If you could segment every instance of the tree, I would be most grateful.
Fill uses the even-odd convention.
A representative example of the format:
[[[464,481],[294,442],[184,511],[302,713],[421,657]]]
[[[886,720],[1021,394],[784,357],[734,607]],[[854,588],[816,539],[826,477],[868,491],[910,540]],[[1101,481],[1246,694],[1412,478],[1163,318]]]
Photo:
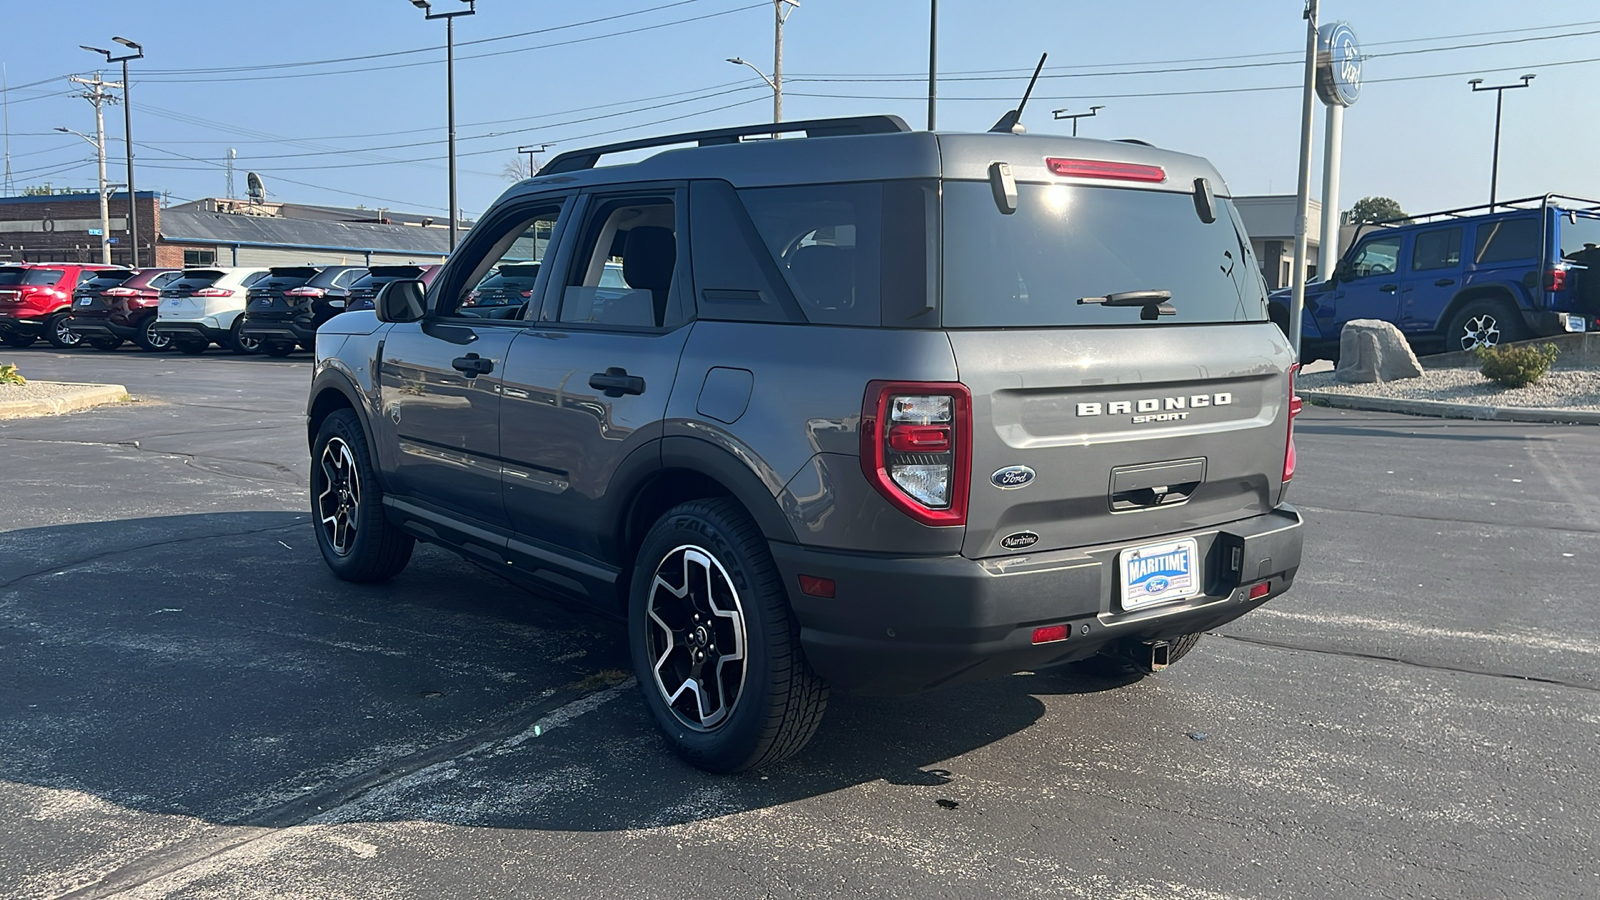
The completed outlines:
[[[1350,222],[1357,224],[1404,219],[1406,214],[1398,202],[1388,197],[1370,196],[1358,200],[1348,214]]]
[[[513,183],[521,181],[532,176],[543,163],[536,157],[534,158],[532,167],[530,171],[529,159],[526,155],[518,154],[505,164],[502,169],[502,176]]]

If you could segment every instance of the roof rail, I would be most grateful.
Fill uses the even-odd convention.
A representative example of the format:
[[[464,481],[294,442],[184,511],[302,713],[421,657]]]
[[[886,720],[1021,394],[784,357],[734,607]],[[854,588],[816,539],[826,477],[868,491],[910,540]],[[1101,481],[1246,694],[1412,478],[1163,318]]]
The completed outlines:
[[[739,143],[740,138],[757,135],[772,135],[804,131],[808,137],[903,133],[911,130],[904,120],[895,115],[873,115],[762,124],[675,134],[605,145],[561,153],[538,171],[538,176],[586,170],[594,167],[602,156],[626,151],[690,143],[707,146]]]
[[[1545,195],[1509,200],[1500,200],[1492,204],[1482,204],[1433,212],[1421,213],[1365,224],[1378,225],[1423,224],[1441,218],[1452,218],[1497,211],[1503,207],[1509,211],[1555,205],[1566,207],[1574,207],[1582,211],[1600,211],[1600,200],[1551,193]]]

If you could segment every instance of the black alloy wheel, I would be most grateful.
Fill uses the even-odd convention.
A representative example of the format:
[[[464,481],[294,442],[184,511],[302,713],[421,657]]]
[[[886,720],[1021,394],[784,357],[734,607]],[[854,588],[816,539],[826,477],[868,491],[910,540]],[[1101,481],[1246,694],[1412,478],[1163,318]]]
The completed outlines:
[[[387,520],[382,510],[382,498],[359,417],[352,409],[339,409],[329,415],[320,428],[313,449],[310,485],[310,500],[315,521],[317,541],[326,564],[341,579],[354,582],[385,581],[406,568],[416,541]]]
[[[230,330],[228,341],[228,349],[237,355],[250,355],[259,352],[261,345],[260,339],[246,335],[242,331],[242,326],[244,322],[244,316],[236,318]]]
[[[764,535],[735,501],[720,498],[694,501],[673,508],[658,520],[641,543],[630,584],[628,628],[633,665],[646,705],[675,752],[695,766],[715,773],[735,772],[777,762],[799,751],[813,735],[827,704],[828,687],[806,662],[799,640],[799,630]]]

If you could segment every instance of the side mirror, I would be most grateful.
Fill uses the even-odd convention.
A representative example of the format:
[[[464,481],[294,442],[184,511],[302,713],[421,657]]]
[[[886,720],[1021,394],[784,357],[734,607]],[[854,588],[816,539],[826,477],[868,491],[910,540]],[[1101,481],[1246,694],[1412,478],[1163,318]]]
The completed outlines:
[[[420,280],[395,280],[381,288],[375,300],[376,313],[380,321],[392,323],[401,323],[418,321],[422,319],[425,312],[425,287]]]

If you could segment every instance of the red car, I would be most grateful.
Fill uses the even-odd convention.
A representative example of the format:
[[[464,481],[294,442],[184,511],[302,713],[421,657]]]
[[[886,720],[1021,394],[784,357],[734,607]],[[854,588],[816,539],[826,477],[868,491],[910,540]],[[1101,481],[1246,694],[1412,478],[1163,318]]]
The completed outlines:
[[[42,335],[59,350],[76,346],[82,338],[68,327],[73,292],[83,273],[113,268],[109,266],[69,263],[34,263],[0,267],[0,340],[11,347],[27,347]]]
[[[171,336],[153,331],[159,309],[161,288],[181,275],[181,270],[156,268],[128,269],[118,268],[89,273],[81,279],[75,291],[68,326],[89,345],[103,351],[115,350],[126,340],[131,340],[146,351],[158,351],[170,348]]]

